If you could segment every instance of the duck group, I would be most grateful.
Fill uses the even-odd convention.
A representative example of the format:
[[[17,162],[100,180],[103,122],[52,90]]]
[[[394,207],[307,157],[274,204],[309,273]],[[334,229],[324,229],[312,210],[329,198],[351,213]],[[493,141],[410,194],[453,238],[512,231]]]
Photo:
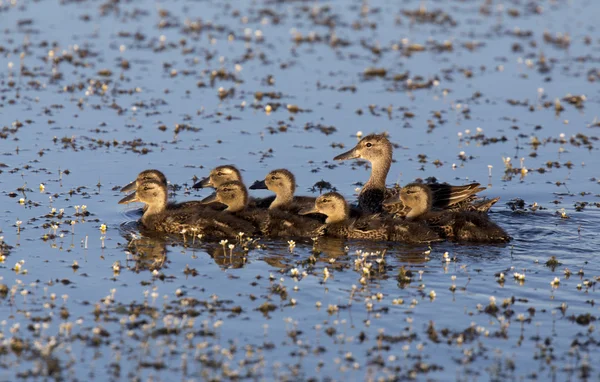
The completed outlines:
[[[371,175],[360,191],[356,205],[350,205],[338,192],[329,192],[316,197],[295,195],[296,183],[294,175],[288,169],[277,169],[268,173],[264,179],[254,182],[249,188],[253,190],[270,190],[274,195],[261,198],[250,197],[238,168],[232,165],[219,166],[212,170],[207,177],[193,185],[194,189],[211,188],[215,191],[204,199],[177,203],[168,200],[167,180],[162,172],[154,169],[142,171],[134,181],[125,186],[120,191],[131,193],[119,201],[120,205],[140,201],[144,206],[140,223],[145,230],[161,233],[197,235],[209,239],[238,238],[240,234],[277,238],[312,238],[323,236],[352,239],[391,241],[415,244],[446,240],[477,243],[501,243],[510,241],[510,236],[488,217],[487,211],[500,199],[479,199],[476,194],[486,188],[477,183],[461,185],[413,183],[400,187],[387,188],[386,179],[392,163],[393,146],[384,134],[371,134],[363,138],[350,150],[335,157],[334,160],[362,159],[371,163]]]

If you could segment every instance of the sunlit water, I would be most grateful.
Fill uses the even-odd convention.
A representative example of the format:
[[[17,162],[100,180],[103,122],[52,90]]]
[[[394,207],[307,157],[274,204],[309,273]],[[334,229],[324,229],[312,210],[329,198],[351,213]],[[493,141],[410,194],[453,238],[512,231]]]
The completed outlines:
[[[435,380],[598,379],[596,283],[600,270],[595,258],[600,247],[598,123],[600,52],[596,20],[600,7],[595,1],[484,2],[378,1],[360,3],[172,1],[168,2],[0,2],[0,77],[2,228],[4,240],[0,293],[0,380],[46,376],[66,380],[194,380],[233,377],[259,379],[304,379],[427,378]],[[234,249],[187,238],[145,237],[136,227],[137,211],[117,204],[120,188],[147,167],[166,172],[177,200],[198,199],[208,193],[189,190],[191,183],[219,164],[238,164],[247,183],[262,178],[271,169],[285,167],[295,173],[302,195],[324,178],[351,200],[369,170],[352,162],[332,162],[334,156],[356,143],[356,132],[388,132],[396,146],[389,184],[429,177],[456,184],[474,180],[490,187],[483,195],[502,198],[490,215],[515,238],[508,246],[472,246],[447,243],[418,247],[389,243],[298,240],[294,249],[285,241],[258,240],[245,251],[233,237]],[[505,204],[513,198],[525,199],[525,208],[514,211]],[[569,96],[586,96],[574,105],[562,99]],[[402,268],[413,277],[397,279]],[[559,264],[546,264],[554,256]]]

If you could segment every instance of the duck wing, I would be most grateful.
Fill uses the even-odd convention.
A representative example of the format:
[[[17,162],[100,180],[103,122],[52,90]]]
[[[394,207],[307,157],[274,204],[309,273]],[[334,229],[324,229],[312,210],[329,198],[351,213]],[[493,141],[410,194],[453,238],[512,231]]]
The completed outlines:
[[[471,203],[462,202],[457,204],[463,208],[459,208],[467,211],[479,212],[484,213],[488,213],[492,206],[497,203],[500,199],[500,197],[490,199],[486,198],[476,200]],[[463,206],[463,203],[467,204]]]
[[[490,199],[485,199],[481,201],[477,201],[476,193],[486,189],[485,187],[480,187],[480,183],[472,183],[467,185],[455,186],[447,184],[435,183],[427,184],[431,191],[433,199],[433,203],[432,207],[437,210],[448,210],[459,211],[461,210],[487,212],[500,198]],[[401,188],[398,184],[393,187],[386,189],[386,195],[383,207],[384,211],[397,218],[402,218],[408,214],[410,207],[405,206],[400,199],[400,192]]]
[[[313,207],[315,203],[316,199],[315,197],[305,196],[294,196],[292,205],[299,208],[304,208]]]
[[[486,189],[485,187],[480,187],[480,183],[472,183],[467,185],[457,186],[439,183],[434,183],[426,185],[431,189],[433,198],[433,207],[436,208],[443,209],[458,203],[468,200],[473,200],[475,194]]]
[[[455,213],[453,230],[454,232],[454,239],[458,241],[465,242],[490,243],[505,243],[510,241],[511,237],[503,229],[490,219],[487,215],[477,212],[463,211],[465,212]]]
[[[192,200],[194,201],[178,202],[169,202],[167,205],[167,209],[172,210],[176,210],[192,208],[193,209],[197,208],[202,209],[206,209],[207,206],[212,206],[212,204],[210,205],[204,204],[197,200]]]
[[[357,239],[380,240],[388,240],[388,233],[386,227],[383,223],[381,216],[378,214],[373,214],[350,220],[347,227],[348,233],[348,238]]]

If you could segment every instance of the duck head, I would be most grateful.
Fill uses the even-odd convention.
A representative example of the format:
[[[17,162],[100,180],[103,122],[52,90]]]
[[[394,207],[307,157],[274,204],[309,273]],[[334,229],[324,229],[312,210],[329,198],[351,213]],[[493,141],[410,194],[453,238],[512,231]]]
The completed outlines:
[[[404,205],[411,209],[406,216],[406,218],[414,218],[430,211],[432,207],[432,193],[430,188],[426,184],[412,183],[403,187],[400,192],[400,199]]]
[[[372,134],[364,137],[350,150],[335,157],[334,160],[364,159],[374,164],[387,161],[387,162],[391,163],[392,159],[393,146],[386,136],[382,134]]]
[[[292,202],[296,186],[295,178],[293,174],[286,169],[277,169],[272,171],[261,181],[256,181],[249,189],[268,189],[276,194],[276,199],[271,204],[269,208],[271,209]]]
[[[242,210],[248,205],[248,194],[246,188],[242,182],[238,181],[232,181],[221,184],[214,193],[202,200],[202,203],[207,204],[215,202],[219,202],[226,205],[228,207],[224,211],[237,212]]]
[[[349,208],[343,196],[336,192],[330,192],[320,196],[315,200],[315,204],[313,207],[302,209],[298,214],[304,215],[314,213],[319,213],[327,216],[326,223],[335,223],[342,222],[348,219],[349,215]]]
[[[141,202],[147,205],[148,209],[146,210],[145,215],[147,214],[160,213],[166,209],[168,196],[166,184],[153,180],[147,180],[139,184],[134,192],[120,200],[118,204],[126,204],[134,202]]]
[[[138,188],[140,184],[146,181],[155,181],[162,184],[166,185],[167,181],[165,175],[161,171],[154,169],[149,169],[143,171],[139,173],[135,181],[132,182],[121,188],[120,192],[129,192],[134,191]]]
[[[364,193],[368,190],[376,189],[377,190],[382,190],[386,188],[386,178],[391,166],[392,160],[393,146],[384,134],[371,134],[361,139],[354,148],[335,157],[334,160],[363,159],[370,162],[372,168],[370,177],[363,187],[359,200],[359,204],[362,208],[371,203],[363,199]],[[366,208],[371,210],[371,207]]]
[[[209,176],[205,178],[193,185],[195,189],[212,187],[216,189],[221,185],[227,182],[234,181],[242,181],[241,174],[239,170],[235,166],[231,165],[223,165],[215,168],[210,172]]]

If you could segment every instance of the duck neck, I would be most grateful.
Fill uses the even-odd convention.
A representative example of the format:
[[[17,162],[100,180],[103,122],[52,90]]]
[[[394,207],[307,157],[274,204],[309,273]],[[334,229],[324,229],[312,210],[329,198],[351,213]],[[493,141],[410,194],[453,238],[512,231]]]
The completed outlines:
[[[288,205],[292,203],[293,201],[293,194],[288,192],[278,192],[280,193],[276,193],[276,197],[273,201],[269,207],[269,209],[273,209]]]
[[[147,225],[148,221],[149,223],[153,217],[164,212],[165,212],[167,204],[167,199],[165,195],[164,199],[160,199],[151,203],[145,205],[144,213],[141,220],[144,225]]]
[[[391,158],[381,158],[371,162],[372,168],[371,175],[369,179],[363,187],[363,190],[370,189],[386,189],[386,178],[391,166]]]
[[[346,221],[349,217],[349,213],[347,205],[344,208],[337,211],[333,214],[327,216],[325,223],[328,224],[340,223]]]
[[[406,218],[409,219],[415,219],[423,215],[429,211],[430,207],[427,200],[423,200],[422,203],[418,203],[417,205],[413,206],[411,206],[411,210],[406,214]]]
[[[232,212],[239,212],[245,209],[247,204],[247,202],[245,198],[242,200],[236,200],[229,204],[225,211]]]

